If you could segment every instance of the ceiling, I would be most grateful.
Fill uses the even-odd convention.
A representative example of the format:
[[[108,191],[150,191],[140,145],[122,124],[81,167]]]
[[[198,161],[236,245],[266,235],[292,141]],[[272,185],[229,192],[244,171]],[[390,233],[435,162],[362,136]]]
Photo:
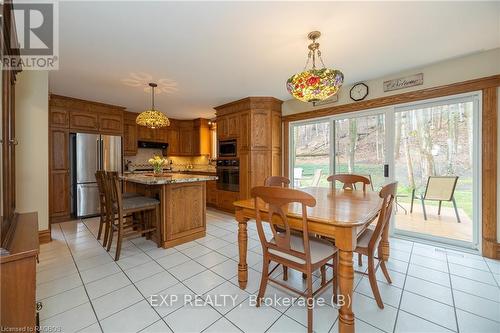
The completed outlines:
[[[290,99],[285,87],[286,78],[303,69],[307,54],[307,33],[318,29],[323,33],[319,41],[326,66],[339,69],[345,74],[345,84],[371,79],[442,60],[493,48],[500,47],[500,2],[366,2],[157,2],[78,2],[70,1],[59,3],[60,62],[58,71],[52,71],[49,76],[50,92],[63,95],[125,106],[128,110],[139,112],[150,106],[150,92],[144,89],[149,81],[159,82],[160,94],[156,96],[156,107],[170,117],[183,119],[214,116],[213,107],[248,96],[273,96],[283,100]]]

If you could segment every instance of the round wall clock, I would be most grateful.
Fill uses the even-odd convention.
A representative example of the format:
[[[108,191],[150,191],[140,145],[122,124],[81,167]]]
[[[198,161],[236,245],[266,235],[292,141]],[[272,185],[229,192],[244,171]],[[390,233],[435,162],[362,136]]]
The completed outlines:
[[[355,101],[360,101],[366,98],[368,94],[369,90],[367,85],[363,83],[358,83],[354,85],[353,85],[351,89],[350,90],[350,98]]]

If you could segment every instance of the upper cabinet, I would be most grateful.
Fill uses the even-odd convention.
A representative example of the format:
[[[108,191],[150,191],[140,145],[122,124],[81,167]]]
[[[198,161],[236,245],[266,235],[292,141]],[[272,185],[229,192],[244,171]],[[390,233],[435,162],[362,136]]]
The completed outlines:
[[[51,127],[56,127],[69,128],[71,132],[81,132],[98,133],[114,135],[122,135],[124,130],[123,126],[124,122],[123,116],[124,108],[119,106],[112,105],[96,102],[88,101],[62,96],[51,94],[49,101],[50,108],[49,123]]]
[[[137,114],[130,112],[124,112],[124,121],[123,144],[124,156],[133,156],[137,154],[137,126],[135,121]]]

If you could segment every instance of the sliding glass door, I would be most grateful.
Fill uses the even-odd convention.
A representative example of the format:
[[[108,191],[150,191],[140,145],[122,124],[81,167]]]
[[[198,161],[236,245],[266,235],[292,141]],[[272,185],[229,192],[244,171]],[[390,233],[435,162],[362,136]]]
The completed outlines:
[[[397,207],[391,228],[393,234],[415,237],[466,247],[478,248],[480,205],[480,156],[479,152],[480,132],[480,96],[476,94],[467,94],[403,105],[399,105],[380,109],[349,113],[305,122],[290,123],[290,164],[289,174],[294,188],[329,185],[326,179],[332,173],[353,173],[365,175],[372,179],[373,190],[379,190],[387,181],[398,181]]]
[[[394,108],[394,178],[398,183],[398,205],[394,222],[394,233],[475,248],[478,244],[478,223],[479,155],[478,151],[480,134],[478,126],[479,122],[479,100],[477,95],[470,95],[413,104]]]

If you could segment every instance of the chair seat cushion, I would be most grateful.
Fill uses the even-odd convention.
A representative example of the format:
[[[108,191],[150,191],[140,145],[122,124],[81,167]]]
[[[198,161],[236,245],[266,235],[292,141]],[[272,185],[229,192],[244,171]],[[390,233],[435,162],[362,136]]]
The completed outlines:
[[[123,201],[123,209],[126,210],[136,210],[138,209],[151,207],[159,204],[160,202],[156,199],[148,197],[142,196],[136,196],[134,197],[124,198]]]
[[[325,259],[330,257],[336,253],[337,249],[334,245],[327,241],[322,240],[315,237],[310,237],[309,240],[311,254],[311,258],[312,264],[314,264],[324,260]],[[303,240],[302,236],[299,236],[291,234],[290,237],[290,246],[292,250],[303,253],[304,251]],[[305,261],[302,259],[294,256],[290,254],[273,249],[269,249],[269,252],[277,256],[296,262],[300,264],[305,264]],[[275,243],[274,236],[270,241],[270,243]]]
[[[369,242],[373,235],[374,231],[375,230],[371,228],[367,228],[359,238],[358,236],[357,243],[357,247],[360,248],[368,248],[368,246]]]

